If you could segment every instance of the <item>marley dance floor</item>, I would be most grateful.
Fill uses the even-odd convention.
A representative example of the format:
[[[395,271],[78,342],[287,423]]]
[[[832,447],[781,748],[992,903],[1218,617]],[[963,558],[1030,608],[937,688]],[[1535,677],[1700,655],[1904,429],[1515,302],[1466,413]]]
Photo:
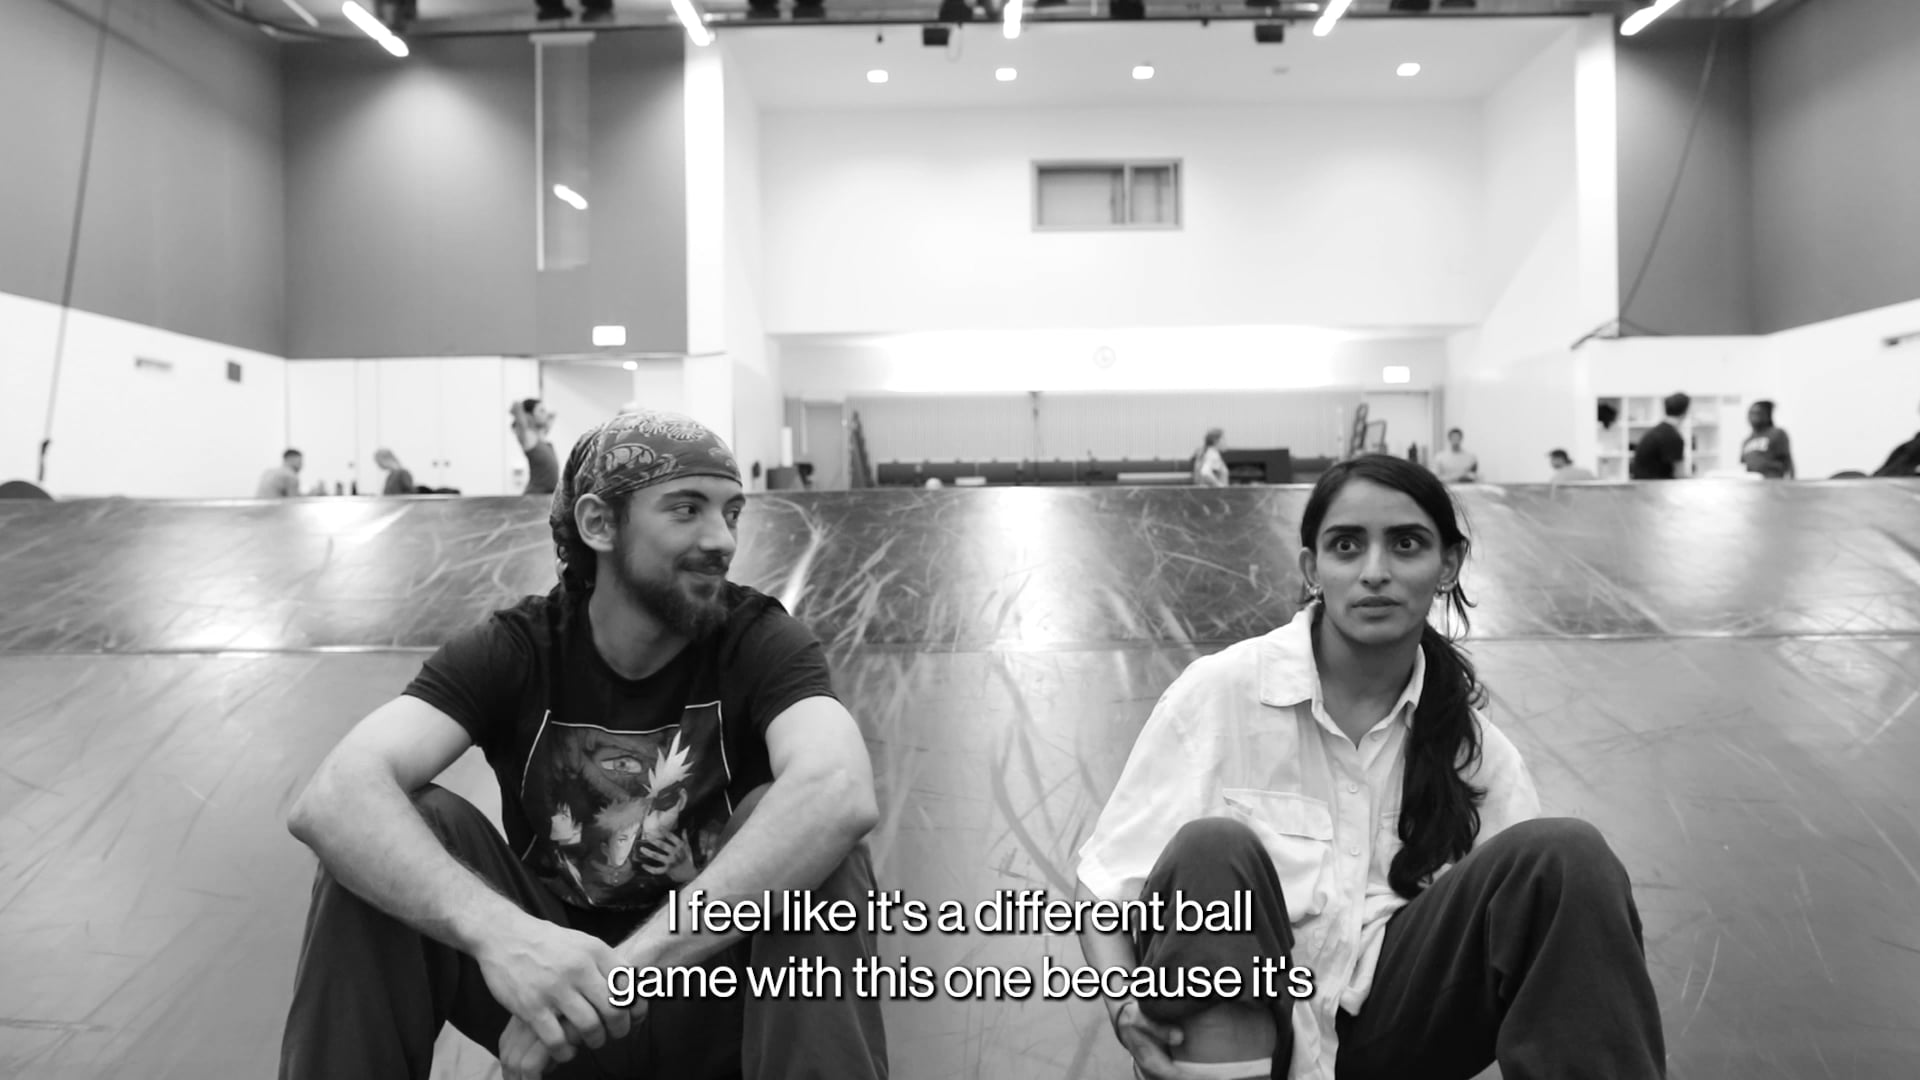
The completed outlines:
[[[1587,817],[1608,835],[1635,880],[1676,1080],[1920,1076],[1920,485],[1882,481],[1476,489],[1461,493],[1478,544],[1466,581],[1477,603],[1471,651],[1495,694],[1494,716],[1530,761],[1549,813]],[[398,691],[443,636],[553,579],[541,502],[517,499],[316,499],[285,502],[0,504],[0,1077],[161,1079],[272,1075],[313,861],[281,826],[287,806],[327,748],[360,716]],[[1004,887],[1069,891],[1072,860],[1159,692],[1192,658],[1290,618],[1298,584],[1293,553],[1304,489],[1101,489],[885,490],[754,497],[733,577],[782,597],[828,644],[839,688],[865,729],[877,769],[884,818],[873,843],[882,884],[927,899],[981,899]],[[905,1080],[1126,1077],[1097,1003],[932,1001],[888,1007],[894,1075]],[[1067,936],[923,936],[883,940],[882,952],[932,966],[1076,963],[1079,947]],[[487,1057],[449,1035],[436,1076],[484,1076]],[[493,807],[484,767],[465,759],[450,785]]]

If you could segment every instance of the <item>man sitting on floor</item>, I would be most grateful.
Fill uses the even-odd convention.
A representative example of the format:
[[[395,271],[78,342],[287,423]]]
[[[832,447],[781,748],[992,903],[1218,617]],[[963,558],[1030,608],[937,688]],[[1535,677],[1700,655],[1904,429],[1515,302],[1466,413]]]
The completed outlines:
[[[321,858],[282,1053],[282,1078],[426,1078],[443,1024],[498,1052],[508,1077],[564,1076],[885,1078],[887,1050],[877,1002],[852,997],[851,965],[874,954],[872,935],[773,929],[748,935],[695,932],[690,895],[729,900],[810,889],[814,903],[847,898],[863,911],[874,880],[863,838],[877,818],[870,761],[856,723],[834,695],[820,644],[772,598],[725,580],[745,499],[733,453],[711,432],[686,417],[650,412],[622,415],[582,437],[570,457],[549,518],[560,557],[560,587],[497,613],[440,648],[400,697],[371,713],[329,754],[291,812],[290,829]],[[738,993],[613,1004],[609,978],[624,968],[782,967],[795,960],[841,969],[846,995],[765,1000]],[[499,781],[506,838],[470,803],[430,783],[471,745],[481,746]]]

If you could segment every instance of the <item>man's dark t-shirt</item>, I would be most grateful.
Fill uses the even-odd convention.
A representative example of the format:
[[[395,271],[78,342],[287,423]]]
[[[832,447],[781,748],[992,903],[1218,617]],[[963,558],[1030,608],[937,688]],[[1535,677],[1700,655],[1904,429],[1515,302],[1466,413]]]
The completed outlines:
[[[1630,463],[1630,477],[1635,480],[1669,480],[1676,478],[1678,465],[1684,460],[1685,446],[1682,436],[1670,421],[1664,421],[1643,435],[1636,447]]]
[[[723,628],[695,642],[653,676],[631,681],[612,671],[593,644],[585,603],[563,605],[558,594],[528,598],[442,646],[405,691],[445,712],[462,725],[485,754],[501,786],[503,823],[511,849],[548,889],[573,906],[646,914],[707,865],[738,800],[772,778],[764,732],[772,720],[801,699],[834,695],[824,654],[813,635],[769,596],[728,582],[722,595],[731,614]]]

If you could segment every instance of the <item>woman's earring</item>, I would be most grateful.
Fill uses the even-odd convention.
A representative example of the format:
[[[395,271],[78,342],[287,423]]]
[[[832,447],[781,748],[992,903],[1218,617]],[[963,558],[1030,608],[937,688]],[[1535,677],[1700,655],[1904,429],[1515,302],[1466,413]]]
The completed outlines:
[[[1321,587],[1316,584],[1309,584],[1309,602],[1318,602],[1322,600],[1323,596]]]

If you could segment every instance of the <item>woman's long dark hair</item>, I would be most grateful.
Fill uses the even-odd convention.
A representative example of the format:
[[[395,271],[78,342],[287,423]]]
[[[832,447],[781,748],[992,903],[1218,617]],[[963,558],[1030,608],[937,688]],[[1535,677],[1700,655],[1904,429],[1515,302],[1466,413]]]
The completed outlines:
[[[1484,705],[1488,696],[1468,658],[1452,638],[1427,623],[1419,641],[1426,663],[1424,682],[1407,738],[1398,835],[1404,845],[1391,863],[1388,882],[1397,894],[1412,900],[1436,871],[1468,853],[1479,830],[1479,805],[1486,792],[1466,782],[1460,773],[1479,761],[1481,745],[1473,710]],[[1389,455],[1366,455],[1335,464],[1317,480],[1301,521],[1301,545],[1317,552],[1317,535],[1331,503],[1348,482],[1362,479],[1408,495],[1433,521],[1445,549],[1458,549],[1464,562],[1469,543],[1453,501],[1444,484],[1425,468]],[[1467,632],[1469,600],[1457,580],[1444,599],[1460,634]]]

